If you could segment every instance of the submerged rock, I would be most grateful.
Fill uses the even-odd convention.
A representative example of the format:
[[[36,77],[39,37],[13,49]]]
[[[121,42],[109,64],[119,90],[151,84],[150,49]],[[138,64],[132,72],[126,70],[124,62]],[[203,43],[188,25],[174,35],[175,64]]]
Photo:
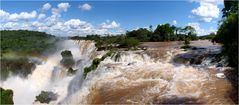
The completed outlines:
[[[173,59],[174,62],[177,63],[182,64],[199,65],[206,62],[203,61],[209,60],[210,62],[207,63],[218,63],[223,59],[218,57],[220,52],[216,51],[211,51],[210,49],[197,47],[193,47],[191,50],[186,53],[176,55]],[[219,66],[223,66],[223,64],[219,64],[221,65],[216,65]]]
[[[77,70],[72,70],[74,69],[70,68],[68,70],[68,75],[72,75],[76,74]]]

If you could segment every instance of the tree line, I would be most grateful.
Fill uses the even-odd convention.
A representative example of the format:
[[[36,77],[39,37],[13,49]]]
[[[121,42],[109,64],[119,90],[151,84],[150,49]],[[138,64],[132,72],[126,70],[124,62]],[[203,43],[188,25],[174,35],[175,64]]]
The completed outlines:
[[[188,26],[181,28],[183,27],[177,27],[173,25],[171,25],[167,23],[167,24],[158,25],[154,31],[151,24],[149,27],[149,29],[145,28],[140,28],[136,30],[131,31],[127,31],[126,33],[126,37],[132,37],[137,39],[142,42],[149,41],[182,41],[186,39],[186,38],[190,40],[197,40],[198,38],[196,32],[196,31],[192,26]]]
[[[129,31],[128,31],[124,34],[114,36],[110,35],[108,35],[104,36],[95,34],[93,35],[87,35],[84,37],[76,36],[70,37],[71,39],[78,40],[82,39],[87,40],[94,40],[96,43],[96,47],[98,47],[100,49],[107,49],[116,48],[114,47],[133,49],[142,42],[153,41],[182,41],[186,40],[188,41],[193,40],[197,40],[198,38],[196,32],[196,31],[193,27],[189,26],[183,27],[177,27],[173,25],[167,24],[161,24],[163,25],[158,25],[156,29],[154,30],[151,24],[149,27],[150,28],[140,28],[135,30]]]

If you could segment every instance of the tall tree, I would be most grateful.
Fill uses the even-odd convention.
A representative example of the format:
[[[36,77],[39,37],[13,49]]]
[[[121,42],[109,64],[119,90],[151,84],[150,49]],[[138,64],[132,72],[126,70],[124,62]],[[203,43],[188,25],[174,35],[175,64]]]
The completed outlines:
[[[160,41],[170,41],[171,38],[170,38],[173,34],[173,30],[170,25],[171,24],[164,24],[162,25],[158,25],[156,29],[153,34],[155,35],[159,35],[160,37]]]
[[[196,30],[191,26],[186,26],[184,29],[184,31],[188,38],[192,40],[196,40],[197,36],[196,38]]]

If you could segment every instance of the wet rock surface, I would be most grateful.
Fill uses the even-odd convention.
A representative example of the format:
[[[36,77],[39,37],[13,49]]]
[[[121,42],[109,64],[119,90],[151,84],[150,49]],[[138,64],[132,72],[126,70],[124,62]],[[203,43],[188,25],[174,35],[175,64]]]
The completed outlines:
[[[0,73],[1,71],[0,75],[1,73],[1,80],[6,80],[10,74],[17,75],[23,78],[25,78],[30,74],[32,73],[36,66],[34,63],[30,62],[29,61],[27,58],[22,58],[12,59],[8,59],[2,58],[0,64],[1,62],[1,68]]]
[[[201,65],[204,61],[208,60],[209,62],[207,63],[218,63],[220,64],[216,66],[219,66],[217,67],[224,66],[218,62],[220,62],[223,58],[220,58],[221,47],[219,46],[214,45],[210,46],[203,46],[196,44],[191,44],[193,45],[189,48],[188,48],[186,53],[179,54],[177,55],[173,58],[173,62],[180,64],[193,65]]]

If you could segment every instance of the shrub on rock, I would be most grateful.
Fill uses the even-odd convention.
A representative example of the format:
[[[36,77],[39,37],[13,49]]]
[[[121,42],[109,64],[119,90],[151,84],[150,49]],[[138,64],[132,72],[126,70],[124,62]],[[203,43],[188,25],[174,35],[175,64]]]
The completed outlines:
[[[61,52],[62,58],[62,60],[60,62],[64,67],[69,68],[75,65],[75,60],[74,62],[73,56],[71,52],[71,51],[66,50]]]
[[[1,97],[0,104],[3,105],[7,104],[8,105],[13,105],[14,104],[13,99],[13,91],[9,89],[4,89],[0,87],[0,91]]]

